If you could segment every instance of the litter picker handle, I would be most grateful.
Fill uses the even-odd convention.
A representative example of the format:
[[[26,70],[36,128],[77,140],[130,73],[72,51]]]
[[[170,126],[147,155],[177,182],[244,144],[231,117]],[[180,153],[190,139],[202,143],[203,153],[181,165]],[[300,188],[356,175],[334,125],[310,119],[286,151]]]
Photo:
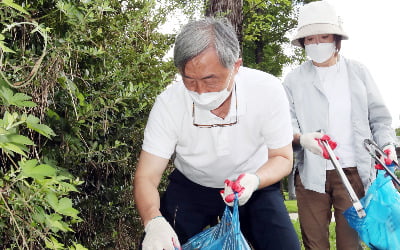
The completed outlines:
[[[380,148],[378,146],[375,142],[370,139],[365,139],[364,142],[364,147],[375,160],[378,163],[382,166],[388,175],[390,175],[394,182],[398,185],[400,185],[400,182],[396,175],[391,171],[381,159],[381,157],[386,158],[388,157],[384,151]],[[393,160],[393,164],[395,165],[395,168],[399,168],[399,164],[398,164],[397,160]],[[379,155],[375,154],[378,153]]]
[[[322,145],[325,147],[329,155],[329,157],[336,170],[340,177],[349,195],[356,212],[359,218],[362,218],[366,216],[363,206],[357,196],[355,192],[347,178],[342,168],[333,151],[327,141],[321,140]]]

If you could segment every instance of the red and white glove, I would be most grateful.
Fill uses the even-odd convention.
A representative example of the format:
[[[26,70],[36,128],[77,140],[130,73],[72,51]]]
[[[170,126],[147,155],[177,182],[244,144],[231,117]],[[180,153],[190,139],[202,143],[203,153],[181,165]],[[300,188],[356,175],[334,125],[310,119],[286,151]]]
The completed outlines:
[[[308,133],[300,135],[300,143],[302,147],[310,151],[315,154],[320,156],[326,159],[329,159],[329,155],[326,149],[322,144],[321,141],[327,141],[332,150],[336,148],[337,147],[337,143],[331,140],[331,138],[327,135],[325,135],[319,132],[311,132],[313,133]]]
[[[323,150],[321,146],[319,144],[317,140],[320,139],[325,135],[319,132],[313,132],[311,133],[302,134],[300,137],[300,145],[304,148],[308,150],[317,155],[318,155],[322,156]]]
[[[162,249],[167,250],[172,250],[181,249],[180,243],[177,236],[175,232],[168,222],[167,222],[165,218],[161,216],[158,216],[149,221],[145,227],[145,233],[146,231],[145,237],[142,244],[142,250],[160,250]]]
[[[397,161],[397,156],[395,148],[392,144],[388,144],[390,145],[385,146],[382,151],[387,155],[387,158],[385,158],[381,157],[381,160],[388,166],[392,165],[393,161]],[[381,164],[380,165],[379,163],[375,165],[376,170],[377,169],[381,169],[380,170],[384,169]]]
[[[225,180],[225,186],[224,190],[221,190],[221,195],[225,203],[230,206],[233,206],[233,202],[235,198],[235,193],[237,193],[239,205],[244,205],[250,198],[253,192],[257,190],[260,183],[259,177],[255,174],[246,173],[242,173],[235,181]]]
[[[384,153],[389,157],[385,159],[385,164],[387,165],[391,165],[393,161],[397,161],[397,157],[396,150],[394,146],[395,145],[389,144],[383,148]]]

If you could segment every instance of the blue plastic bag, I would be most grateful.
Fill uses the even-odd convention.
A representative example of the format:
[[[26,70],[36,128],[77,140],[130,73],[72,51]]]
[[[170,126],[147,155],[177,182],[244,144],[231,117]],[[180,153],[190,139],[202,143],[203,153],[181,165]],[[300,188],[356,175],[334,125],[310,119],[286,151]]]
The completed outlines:
[[[220,222],[216,225],[203,231],[192,237],[182,246],[182,250],[191,250],[195,249],[208,250],[251,250],[251,249],[243,235],[240,230],[240,225],[238,211],[238,202],[235,198],[232,214],[228,206],[226,206],[225,210]]]
[[[349,223],[349,225],[357,231],[362,241],[372,249],[377,249],[396,250],[400,249],[400,195],[392,183],[392,178],[389,176],[385,176],[385,170],[378,170],[378,174],[376,179],[369,188],[366,195],[360,200],[366,212],[366,217],[362,218],[359,218],[353,206],[344,212],[344,215]]]

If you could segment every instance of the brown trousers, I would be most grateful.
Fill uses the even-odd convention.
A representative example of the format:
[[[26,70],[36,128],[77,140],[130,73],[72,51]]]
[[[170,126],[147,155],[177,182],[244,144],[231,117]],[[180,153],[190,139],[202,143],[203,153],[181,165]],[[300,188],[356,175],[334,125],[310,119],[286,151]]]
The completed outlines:
[[[349,226],[347,221],[342,213],[353,205],[348,193],[336,170],[327,170],[326,174],[325,193],[321,193],[305,189],[301,181],[300,175],[296,171],[295,180],[296,196],[297,200],[299,217],[300,224],[303,242],[305,249],[310,249],[321,250],[330,249],[329,236],[329,225],[331,221],[333,206],[336,225],[336,247],[332,246],[332,249],[345,250],[361,249],[357,232]],[[352,167],[343,169],[356,194],[360,198],[364,196],[364,188],[360,177],[357,171],[356,167]]]

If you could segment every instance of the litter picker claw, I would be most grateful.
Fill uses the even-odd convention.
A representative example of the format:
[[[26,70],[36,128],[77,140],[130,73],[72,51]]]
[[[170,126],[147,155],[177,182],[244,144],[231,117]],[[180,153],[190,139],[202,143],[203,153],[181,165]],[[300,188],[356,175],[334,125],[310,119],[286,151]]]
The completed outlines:
[[[372,158],[383,167],[387,174],[390,175],[394,182],[398,185],[400,185],[400,181],[399,180],[394,173],[394,171],[392,172],[386,165],[382,159],[383,158],[387,158],[386,154],[382,149],[378,147],[376,143],[370,139],[365,139],[364,142],[364,146],[365,148],[369,153]],[[399,169],[399,165],[396,159],[391,163],[395,165],[395,169]]]

